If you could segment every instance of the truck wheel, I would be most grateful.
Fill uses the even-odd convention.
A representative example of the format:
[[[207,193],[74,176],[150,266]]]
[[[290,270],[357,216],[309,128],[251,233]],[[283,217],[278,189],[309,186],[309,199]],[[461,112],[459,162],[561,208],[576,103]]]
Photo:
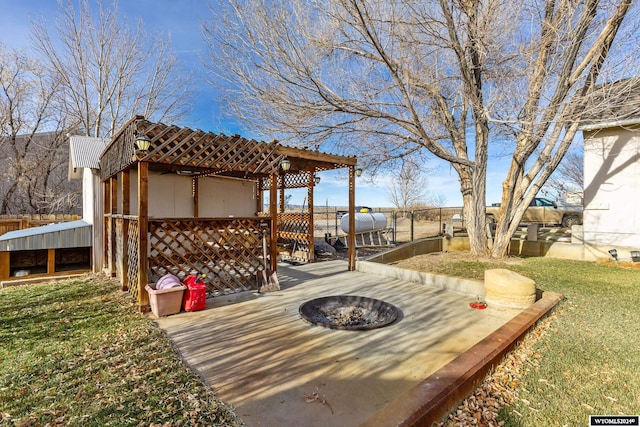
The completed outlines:
[[[580,218],[576,215],[565,215],[562,220],[562,225],[565,227],[570,227],[574,225],[579,225],[580,223]]]
[[[496,220],[494,216],[492,215],[486,215],[486,222],[489,224],[495,224],[496,222]]]

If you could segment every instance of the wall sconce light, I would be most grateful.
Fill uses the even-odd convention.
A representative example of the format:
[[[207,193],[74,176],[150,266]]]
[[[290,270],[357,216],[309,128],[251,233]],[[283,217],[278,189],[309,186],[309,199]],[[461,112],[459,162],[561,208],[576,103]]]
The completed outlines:
[[[147,137],[144,135],[138,135],[136,138],[135,143],[138,151],[142,153],[144,153],[148,152],[150,146],[151,140]]]
[[[286,157],[282,159],[280,163],[280,166],[284,172],[290,171],[291,163]]]
[[[630,254],[633,262],[640,262],[640,251],[630,251]]]
[[[616,249],[612,249],[607,252],[617,261],[618,261],[618,254]]]
[[[355,173],[356,177],[360,177],[362,175],[363,171],[361,168],[357,168],[355,171]]]
[[[315,176],[314,179],[314,181],[316,185],[320,183],[319,182],[321,181],[321,178],[318,176]]]

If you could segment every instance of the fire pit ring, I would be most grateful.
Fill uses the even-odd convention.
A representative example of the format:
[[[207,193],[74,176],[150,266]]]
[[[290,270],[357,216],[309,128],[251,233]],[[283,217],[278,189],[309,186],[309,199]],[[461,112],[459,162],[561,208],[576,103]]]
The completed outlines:
[[[398,318],[399,309],[392,304],[372,298],[349,295],[331,296],[317,298],[303,303],[299,308],[299,313],[303,319],[314,325],[341,330],[366,330],[384,327],[394,322]]]

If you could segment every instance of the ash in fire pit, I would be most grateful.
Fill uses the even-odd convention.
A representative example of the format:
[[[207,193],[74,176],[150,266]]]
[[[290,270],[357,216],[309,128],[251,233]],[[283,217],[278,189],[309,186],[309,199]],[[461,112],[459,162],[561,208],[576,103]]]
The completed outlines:
[[[397,319],[398,309],[390,303],[367,297],[344,295],[346,296],[331,296],[314,299],[306,302],[300,306],[299,311],[302,318],[315,325],[336,329],[349,330],[364,330],[378,328],[389,325]]]

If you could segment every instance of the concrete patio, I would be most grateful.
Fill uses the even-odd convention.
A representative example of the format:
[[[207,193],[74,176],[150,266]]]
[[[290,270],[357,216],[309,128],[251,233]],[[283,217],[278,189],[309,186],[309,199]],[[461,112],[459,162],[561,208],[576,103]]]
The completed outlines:
[[[348,272],[345,261],[328,261],[298,266],[279,264],[278,275],[282,289],[268,294],[247,293],[207,300],[207,310],[180,314],[158,319],[157,323],[175,343],[186,363],[217,391],[219,398],[235,407],[238,415],[250,426],[357,426],[449,362],[503,325],[520,311],[498,309],[474,310],[468,306],[476,297],[432,289],[425,285],[358,271]],[[392,303],[402,311],[399,320],[387,327],[368,331],[343,331],[314,326],[301,319],[297,307],[310,299],[330,295],[360,295],[379,299]]]

